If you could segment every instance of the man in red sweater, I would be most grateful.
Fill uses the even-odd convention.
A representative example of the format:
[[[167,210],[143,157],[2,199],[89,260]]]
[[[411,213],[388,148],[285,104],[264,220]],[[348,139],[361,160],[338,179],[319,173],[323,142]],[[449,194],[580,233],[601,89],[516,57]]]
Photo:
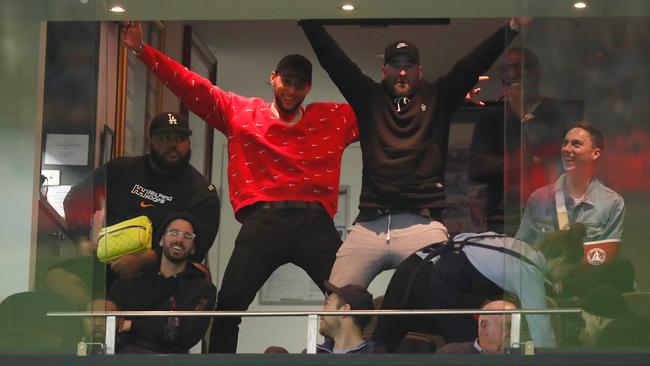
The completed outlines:
[[[311,89],[312,64],[302,55],[289,55],[281,59],[269,79],[274,91],[274,101],[270,103],[259,98],[248,98],[224,91],[143,42],[142,30],[138,23],[125,23],[122,41],[189,109],[228,137],[228,173],[230,197],[236,217],[242,224],[233,252],[225,272],[217,303],[217,310],[245,310],[273,271],[285,263],[293,263],[301,267],[324,292],[323,284],[328,278],[341,242],[332,219],[337,210],[340,163],[344,148],[359,138],[354,112],[347,104],[313,103],[303,107],[302,102]],[[212,330],[210,352],[231,353],[236,351],[240,317],[215,317]]]

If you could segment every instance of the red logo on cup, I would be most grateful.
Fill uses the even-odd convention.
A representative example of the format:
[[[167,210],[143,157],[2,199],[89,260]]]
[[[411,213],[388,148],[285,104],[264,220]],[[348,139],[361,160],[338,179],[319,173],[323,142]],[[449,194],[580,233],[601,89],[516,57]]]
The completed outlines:
[[[589,250],[587,254],[587,260],[589,264],[594,265],[600,265],[604,263],[606,261],[607,255],[606,251],[600,248],[594,248],[590,250]]]

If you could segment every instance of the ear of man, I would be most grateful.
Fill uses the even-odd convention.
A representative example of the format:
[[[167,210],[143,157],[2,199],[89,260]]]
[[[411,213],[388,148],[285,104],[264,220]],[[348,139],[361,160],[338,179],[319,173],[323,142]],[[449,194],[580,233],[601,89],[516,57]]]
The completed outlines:
[[[269,82],[274,88],[275,84],[275,79],[277,75],[278,74],[274,71],[271,71],[269,78]]]
[[[592,153],[592,160],[594,160],[595,161],[599,159],[602,153],[602,150],[599,148],[594,148],[594,149]]]
[[[487,320],[483,319],[479,321],[479,327],[483,329],[487,329],[489,324],[489,322]]]

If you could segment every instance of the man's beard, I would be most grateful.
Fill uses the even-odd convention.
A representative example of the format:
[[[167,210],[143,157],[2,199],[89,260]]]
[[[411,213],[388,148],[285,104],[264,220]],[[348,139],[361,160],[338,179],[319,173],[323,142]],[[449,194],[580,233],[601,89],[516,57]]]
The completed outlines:
[[[295,107],[290,110],[285,109],[281,102],[279,98],[275,97],[275,105],[281,113],[287,116],[292,116],[301,106],[304,100],[304,98],[298,103],[296,103]]]
[[[153,163],[155,167],[163,171],[171,173],[175,173],[180,171],[186,168],[189,164],[191,156],[191,150],[188,150],[188,153],[177,161],[173,162],[169,162],[165,160],[164,156],[155,151],[152,146],[150,149],[150,155]]]
[[[174,256],[171,251],[171,247],[166,245],[163,249],[163,254],[167,259],[169,261],[176,264],[182,263],[187,261],[190,255],[190,253],[186,251],[184,252],[182,256]]]
[[[405,93],[401,92],[397,92],[394,87],[395,82],[390,82],[386,79],[383,79],[381,83],[390,96],[394,98],[410,98],[418,91],[420,82],[419,81],[414,83],[409,83],[409,90]]]

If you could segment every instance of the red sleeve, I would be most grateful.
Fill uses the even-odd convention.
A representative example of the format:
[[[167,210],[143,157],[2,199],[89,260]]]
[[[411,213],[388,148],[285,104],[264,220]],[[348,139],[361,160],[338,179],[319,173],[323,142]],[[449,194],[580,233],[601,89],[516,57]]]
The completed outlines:
[[[343,116],[343,121],[347,127],[349,126],[347,133],[346,139],[347,145],[349,145],[359,140],[359,131],[356,116],[352,108],[349,104],[342,104],[340,105]]]
[[[103,165],[71,188],[64,200],[63,204],[65,215],[65,221],[71,236],[76,241],[82,236],[90,237],[91,226],[91,219],[94,213],[103,208],[103,202],[105,201],[106,191],[107,165]]]
[[[186,67],[146,44],[140,57],[145,66],[150,70],[180,99],[187,108],[218,130],[227,135],[229,129],[228,118],[237,97],[234,93],[226,92],[215,86],[207,79],[191,71]]]

